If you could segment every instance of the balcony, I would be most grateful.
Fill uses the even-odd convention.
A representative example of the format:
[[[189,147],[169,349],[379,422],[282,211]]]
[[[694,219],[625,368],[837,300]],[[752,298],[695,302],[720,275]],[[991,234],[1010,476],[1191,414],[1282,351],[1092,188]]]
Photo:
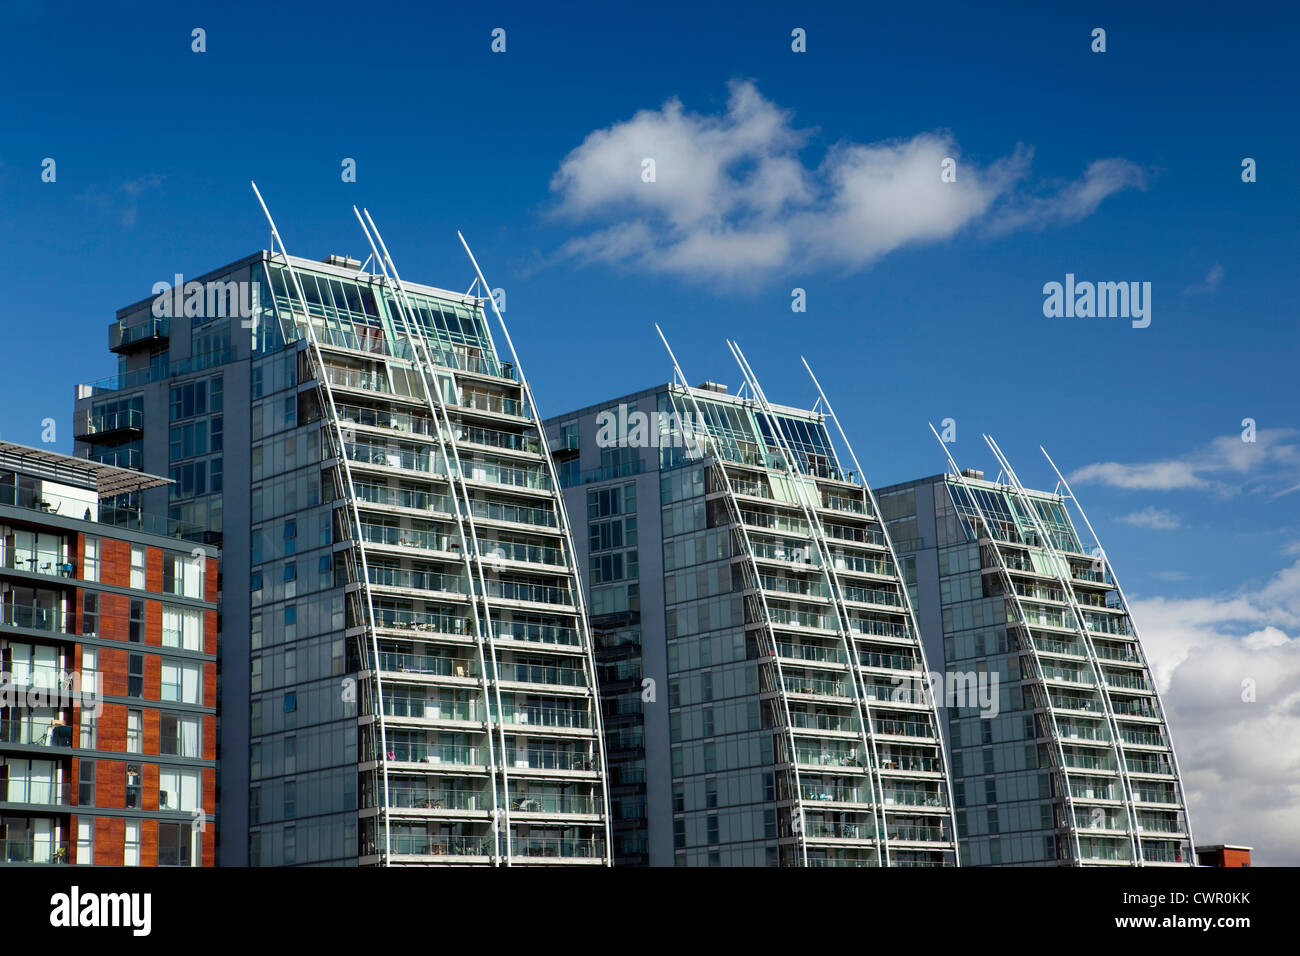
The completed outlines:
[[[94,413],[92,409],[86,408],[78,411],[74,420],[74,433],[77,438],[88,443],[110,442],[133,437],[138,437],[143,434],[143,411],[136,409],[127,409],[114,412]]]
[[[604,845],[602,840],[574,838],[538,838],[513,836],[511,840],[511,856],[532,860],[540,858],[587,859],[598,862],[604,857]]]
[[[47,838],[28,837],[14,839],[0,840],[0,860],[7,864],[65,864],[69,862],[69,849],[67,843],[55,843]]]
[[[124,354],[163,343],[169,338],[170,318],[152,318],[143,322],[129,324],[119,321],[109,326],[109,350],[119,354]]]
[[[0,625],[58,633],[67,633],[64,613],[61,608],[9,603],[0,607]]]

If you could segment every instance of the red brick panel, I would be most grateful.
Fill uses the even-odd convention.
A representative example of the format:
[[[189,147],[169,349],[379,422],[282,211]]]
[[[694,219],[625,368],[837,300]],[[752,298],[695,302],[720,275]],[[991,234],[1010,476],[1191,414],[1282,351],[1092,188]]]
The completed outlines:
[[[155,702],[160,701],[161,691],[161,659],[155,654],[147,654],[145,658],[145,671],[144,696],[148,701]]]
[[[145,600],[145,630],[144,643],[153,647],[160,647],[162,642],[161,636],[162,624],[162,607],[161,602],[154,600]]]
[[[108,696],[126,697],[128,690],[128,651],[111,648],[99,648],[99,666],[104,694]]]
[[[217,720],[215,715],[205,715],[203,719],[202,732],[202,759],[216,761],[217,734]]]
[[[127,706],[119,704],[105,703],[97,726],[97,747],[102,750],[125,752],[127,741]]]
[[[141,866],[156,866],[158,850],[158,822],[154,820],[144,820],[142,824],[142,841]]]
[[[108,593],[101,593],[100,598],[100,611],[99,634],[101,639],[129,642],[129,609],[130,600],[127,596]]]
[[[158,755],[160,751],[160,711],[150,709],[144,711],[143,720],[143,752],[148,755]]]
[[[100,579],[102,583],[122,587],[130,587],[130,546],[128,542],[105,538],[101,541],[101,574]]]
[[[95,866],[113,865],[122,866],[125,861],[125,821],[120,818],[97,817],[94,826],[94,847],[93,854]]]

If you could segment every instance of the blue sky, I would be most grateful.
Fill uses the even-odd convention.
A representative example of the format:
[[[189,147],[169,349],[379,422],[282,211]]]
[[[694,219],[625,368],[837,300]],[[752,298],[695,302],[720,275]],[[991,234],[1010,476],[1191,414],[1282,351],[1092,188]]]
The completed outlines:
[[[362,253],[351,203],[370,208],[406,278],[467,289],[472,275],[454,234],[463,229],[493,285],[507,288],[507,319],[545,415],[663,382],[671,372],[651,325],[660,322],[692,379],[740,380],[723,338],[738,338],[773,400],[812,403],[797,355],[806,354],[840,412],[871,481],[879,486],[943,469],[926,421],[957,420],[957,461],[994,472],[979,433],[992,432],[1028,484],[1051,484],[1036,446],[1046,444],[1089,510],[1177,690],[1189,658],[1282,675],[1268,719],[1284,721],[1300,684],[1294,637],[1300,630],[1300,490],[1300,401],[1296,400],[1298,204],[1295,14],[1249,3],[1132,11],[1127,4],[1008,8],[1000,15],[936,3],[891,10],[750,3],[744,13],[665,3],[646,6],[495,4],[489,9],[436,11],[421,4],[123,4],[91,11],[15,0],[0,45],[0,224],[8,356],[0,418],[2,437],[36,445],[46,416],[59,422],[58,449],[71,451],[73,386],[115,371],[105,332],[114,312],[179,271],[192,276],[265,246],[267,233],[247,181],[256,178],[295,254]],[[877,144],[957,151],[959,184],[975,212],[939,208],[933,233],[917,234],[910,200],[884,218],[903,231],[892,242],[831,215],[842,158]],[[1152,283],[1152,325],[1141,330],[1119,319],[1045,319],[1042,286],[1070,272],[1082,279]],[[639,147],[660,131],[692,138],[697,161],[732,148],[719,188],[693,191],[704,171],[661,159],[659,193],[638,192],[639,180],[598,181],[618,135]],[[1192,761],[1204,777],[1206,819],[1228,812],[1212,782],[1252,772],[1227,736]],[[800,253],[762,263],[690,243],[723,235],[793,241]],[[621,256],[604,230],[642,222],[649,245]],[[749,91],[775,129],[733,111],[735,90]],[[741,190],[763,168],[790,177],[761,195]],[[1300,863],[1300,823],[1286,829],[1288,859]],[[190,52],[191,28],[207,29],[207,53]],[[791,313],[791,288],[807,290],[807,313]],[[1107,52],[1090,52],[1092,28],[1107,29]],[[341,182],[342,158],[357,159],[357,183]],[[1258,182],[1241,182],[1242,158],[1258,161]],[[790,51],[792,28],[807,30],[807,53]],[[1241,443],[1242,418],[1255,419],[1260,440]],[[57,160],[57,182],[41,183],[42,158]],[[489,51],[494,27],[506,28],[506,53]],[[1263,806],[1300,790],[1291,778]],[[1097,160],[1116,161],[1092,181],[1088,171]],[[752,151],[736,138],[771,135]],[[1241,720],[1240,740],[1262,726]]]

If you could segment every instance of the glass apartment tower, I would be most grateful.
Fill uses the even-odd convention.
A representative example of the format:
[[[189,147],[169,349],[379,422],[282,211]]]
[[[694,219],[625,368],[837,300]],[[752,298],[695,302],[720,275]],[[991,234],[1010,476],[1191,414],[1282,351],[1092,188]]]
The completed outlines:
[[[993,717],[966,706],[944,708],[963,865],[1194,865],[1185,799],[1164,710],[1133,622],[1109,561],[1098,542],[1086,543],[1071,517],[1072,496],[1023,488],[1007,465],[999,481],[986,481],[982,471],[967,469],[879,489],[880,504],[895,541],[932,660],[943,660],[947,672],[998,676],[998,712]]]
[[[528,388],[517,365],[496,350],[479,297],[397,280],[390,262],[367,273],[356,260],[332,256],[322,263],[263,251],[119,311],[109,345],[121,357],[118,376],[78,388],[77,411],[90,417],[127,410],[130,427],[107,435],[78,430],[78,455],[170,474],[173,487],[143,493],[178,518],[201,523],[229,556],[223,568],[221,865],[539,864],[608,862],[605,774],[591,648],[566,517]]]
[[[571,513],[588,517],[575,536],[592,614],[609,755],[615,863],[697,866],[826,866],[939,865],[956,863],[949,790],[935,708],[924,692],[925,659],[898,570],[869,489],[836,455],[822,414],[728,394],[724,386],[683,387],[680,383],[649,389],[546,421]]]

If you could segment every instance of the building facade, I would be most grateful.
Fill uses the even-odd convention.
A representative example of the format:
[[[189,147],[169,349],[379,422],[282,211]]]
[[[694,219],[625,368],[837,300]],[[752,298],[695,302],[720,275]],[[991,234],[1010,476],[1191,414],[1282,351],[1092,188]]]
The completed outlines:
[[[261,252],[119,311],[109,344],[121,356],[118,376],[78,388],[79,416],[125,415],[133,427],[110,435],[79,429],[78,454],[170,473],[172,488],[142,492],[146,501],[203,526],[226,554],[222,685],[222,865],[493,864],[607,863],[605,772],[589,636],[564,511],[526,382],[513,355],[499,355],[485,319],[482,298],[398,280],[390,259],[366,273],[358,261],[332,255],[322,263],[278,253]]]
[[[1162,703],[1131,616],[1109,560],[1095,538],[1088,544],[1070,515],[1077,506],[1062,479],[1061,494],[1025,489],[1006,462],[997,481],[986,480],[982,471],[964,469],[879,489],[882,512],[891,529],[932,660],[943,662],[945,672],[997,677],[997,713],[982,712],[967,700],[944,700],[943,715],[951,762],[962,865],[1195,865],[1183,788]]]
[[[574,535],[588,593],[602,691],[609,759],[615,863],[664,866],[800,866],[944,865],[956,862],[948,783],[936,713],[926,694],[924,654],[896,565],[869,487],[838,459],[822,413],[768,403],[747,372],[748,398],[711,383],[689,389],[679,381],[548,419],[547,425],[571,514],[587,516]]]
[[[112,504],[167,481],[136,472],[5,442],[0,447],[0,763],[0,864],[76,863],[103,866],[212,866],[215,858],[219,552],[179,537],[176,524]]]

